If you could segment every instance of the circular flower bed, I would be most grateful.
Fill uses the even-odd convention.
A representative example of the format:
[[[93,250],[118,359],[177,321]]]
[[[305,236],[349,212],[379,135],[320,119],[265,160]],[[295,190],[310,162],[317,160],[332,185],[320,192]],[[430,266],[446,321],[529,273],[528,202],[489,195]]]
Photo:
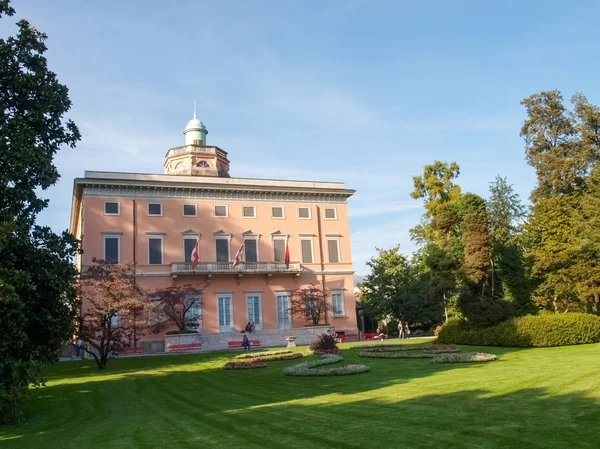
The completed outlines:
[[[229,362],[224,365],[224,370],[236,370],[247,369],[262,368],[267,366],[266,363],[259,360],[251,360],[249,361],[243,361]]]
[[[432,346],[428,344],[409,345],[407,344],[402,345],[396,344],[391,344],[389,345],[361,345],[353,346],[349,349],[361,349],[365,351],[374,352],[385,352],[408,351],[422,351],[430,348]]]
[[[497,360],[497,356],[493,354],[483,353],[472,352],[468,353],[450,353],[435,355],[432,360],[432,363],[457,363],[480,362],[487,362]]]
[[[449,344],[450,345],[444,344],[435,344],[431,346],[425,351],[425,352],[429,354],[435,354],[452,353],[456,353],[460,352],[460,350],[457,346]]]
[[[338,376],[364,373],[370,371],[369,367],[365,365],[353,364],[337,367],[325,368],[321,368],[322,366],[339,363],[343,360],[343,357],[335,354],[327,354],[316,360],[311,361],[298,364],[284,369],[282,374],[289,376],[299,376],[303,377],[314,376]]]
[[[282,354],[290,354],[293,352],[290,350],[285,349],[287,350],[267,351],[261,351],[249,352],[238,355],[234,358],[238,359],[255,358],[265,356],[277,355]]]

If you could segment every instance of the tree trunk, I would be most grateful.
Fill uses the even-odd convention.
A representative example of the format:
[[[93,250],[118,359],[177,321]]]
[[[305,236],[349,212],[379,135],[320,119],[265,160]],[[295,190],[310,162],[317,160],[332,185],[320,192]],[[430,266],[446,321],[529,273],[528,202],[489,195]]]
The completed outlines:
[[[557,300],[555,297],[552,302],[554,311],[556,313],[558,313],[558,305]]]

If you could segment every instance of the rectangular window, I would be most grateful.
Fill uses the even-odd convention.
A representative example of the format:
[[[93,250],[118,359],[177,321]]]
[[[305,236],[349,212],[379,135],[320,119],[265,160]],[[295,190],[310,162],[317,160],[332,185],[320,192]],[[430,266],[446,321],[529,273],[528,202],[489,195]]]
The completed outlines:
[[[116,312],[115,314],[111,316],[111,328],[116,328],[120,326],[121,324],[121,318],[119,312]]]
[[[214,208],[214,217],[228,217],[228,206],[226,205],[215,205]]]
[[[159,265],[162,264],[162,251],[163,241],[162,237],[148,237],[148,264],[155,264]]]
[[[117,235],[104,235],[104,260],[110,263],[119,263],[120,257],[120,237]]]
[[[311,208],[309,207],[298,207],[298,218],[301,219],[311,219]]]
[[[162,214],[162,204],[160,203],[149,203],[148,206],[148,215],[159,216],[163,215]]]
[[[200,305],[201,299],[200,295],[196,294],[188,294],[186,297],[186,301],[185,306],[187,309],[185,313],[186,327],[187,330],[198,331],[200,324]]]
[[[232,314],[231,307],[232,299],[231,295],[220,295],[217,297],[218,307],[219,331],[222,332],[228,332],[232,330]]]
[[[184,262],[188,262],[187,263],[191,262],[192,258],[192,252],[195,246],[197,241],[197,237],[184,237],[183,244],[184,242]]]
[[[119,215],[120,211],[118,202],[105,202],[104,207],[104,213],[107,215]]]
[[[343,294],[340,292],[335,292],[331,294],[332,298],[332,311],[334,316],[343,316],[344,314],[343,301]]]
[[[301,248],[301,255],[302,263],[313,263],[314,258],[313,255],[313,242],[312,238],[303,238],[300,240]]]
[[[339,263],[340,261],[339,244],[339,239],[335,238],[327,238],[327,243],[328,259],[330,263]]]
[[[282,206],[271,206],[271,217],[274,218],[282,219],[285,218],[284,207]]]
[[[197,214],[196,205],[183,205],[183,215],[185,216],[189,216],[193,217],[198,215]]]
[[[285,260],[285,253],[286,241],[285,237],[281,238],[273,238],[274,261],[277,262],[284,262]]]
[[[289,294],[279,294],[276,296],[277,308],[277,313],[278,329],[289,329],[291,326],[290,300]]]
[[[248,322],[253,322],[257,330],[261,330],[261,309],[260,311],[261,303],[261,299],[260,294],[253,294],[247,294],[246,298],[247,304],[247,318]]]
[[[245,218],[256,218],[256,210],[255,206],[243,206],[242,209],[242,217]]]
[[[216,248],[216,256],[217,262],[229,262],[229,238],[218,238],[215,240]]]
[[[337,218],[337,209],[335,208],[325,208],[325,219],[330,220],[336,220]]]
[[[245,262],[258,262],[258,239],[254,238],[245,238],[244,242],[244,246]]]

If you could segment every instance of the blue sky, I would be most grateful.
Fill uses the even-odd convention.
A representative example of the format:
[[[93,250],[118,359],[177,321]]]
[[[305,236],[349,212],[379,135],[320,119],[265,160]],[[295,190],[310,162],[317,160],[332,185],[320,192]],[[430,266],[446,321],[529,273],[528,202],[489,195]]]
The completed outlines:
[[[461,167],[459,182],[464,190],[487,196],[488,183],[498,174],[505,176],[526,199],[535,181],[533,171],[524,161],[524,144],[518,133],[525,114],[519,100],[541,90],[559,88],[567,99],[576,91],[584,92],[592,103],[600,104],[598,2],[510,1],[485,2],[477,1],[176,1],[115,1],[13,0],[18,16],[0,20],[0,36],[15,32],[14,22],[23,16],[49,36],[49,65],[69,88],[74,107],[69,115],[79,126],[84,138],[75,150],[64,149],[55,160],[63,179],[46,193],[52,203],[39,219],[58,231],[67,228],[73,179],[87,170],[131,171],[160,173],[167,148],[183,143],[183,128],[192,115],[192,100],[196,97],[199,117],[209,129],[208,142],[229,151],[233,176],[342,181],[358,192],[349,202],[353,258],[357,273],[366,274],[365,261],[376,253],[374,248],[400,244],[404,253],[414,250],[407,231],[419,221],[422,204],[410,198],[412,178],[435,159],[458,162]]]

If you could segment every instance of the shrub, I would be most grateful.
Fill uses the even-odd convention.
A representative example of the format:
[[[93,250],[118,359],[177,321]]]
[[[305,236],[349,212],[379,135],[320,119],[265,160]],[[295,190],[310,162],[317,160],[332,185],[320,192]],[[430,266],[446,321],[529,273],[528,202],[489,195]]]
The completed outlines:
[[[328,350],[337,349],[337,344],[335,339],[333,335],[325,333],[319,336],[316,341],[314,341],[309,345],[309,349],[314,352],[324,351]]]
[[[341,351],[337,347],[335,348],[323,350],[320,350],[308,351],[316,355],[336,354],[337,354]]]
[[[581,313],[563,313],[561,314],[551,314],[531,315],[511,319],[491,327],[479,329],[469,327],[464,321],[452,320],[443,325],[438,337],[438,342],[460,344],[490,346],[519,347],[547,347],[596,343],[600,342],[600,317],[594,315]]]
[[[257,357],[270,356],[282,354],[290,354],[293,352],[290,350],[285,349],[287,350],[267,351],[261,351],[249,352],[238,355],[234,358],[238,359],[255,358]]]
[[[479,362],[485,362],[497,360],[497,356],[493,354],[482,353],[474,352],[468,353],[462,353],[454,354],[450,353],[435,355],[431,362],[434,363],[456,363]]]
[[[263,357],[252,359],[252,361],[259,362],[266,362],[279,361],[290,360],[303,357],[304,356],[300,353],[296,353],[292,354],[284,354],[265,357]]]

